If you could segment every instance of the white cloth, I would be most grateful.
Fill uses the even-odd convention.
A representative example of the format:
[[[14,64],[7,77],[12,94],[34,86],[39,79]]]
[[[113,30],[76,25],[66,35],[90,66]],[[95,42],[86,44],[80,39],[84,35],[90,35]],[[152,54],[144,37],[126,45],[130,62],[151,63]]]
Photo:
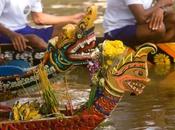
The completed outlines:
[[[136,21],[133,15],[129,9],[128,5],[135,4],[142,4],[145,10],[151,7],[153,0],[107,0],[107,7],[105,12],[103,26],[104,26],[105,32],[109,32],[113,30],[121,28],[128,25],[135,25],[136,23]]]
[[[0,0],[0,23],[11,30],[16,30],[24,28],[28,23],[27,16],[32,12],[42,12],[42,9],[41,0]]]

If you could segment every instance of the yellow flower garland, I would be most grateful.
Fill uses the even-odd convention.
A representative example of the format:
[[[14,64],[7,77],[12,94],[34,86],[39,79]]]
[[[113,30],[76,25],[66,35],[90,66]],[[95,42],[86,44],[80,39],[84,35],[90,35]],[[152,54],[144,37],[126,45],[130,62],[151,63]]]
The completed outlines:
[[[122,41],[117,40],[113,41],[107,40],[104,42],[103,49],[103,55],[109,57],[114,57],[118,56],[118,55],[123,53],[125,49],[125,48]]]
[[[105,61],[105,68],[113,63],[113,59],[117,57],[121,54],[124,53],[125,49],[126,49],[125,46],[124,46],[122,41],[118,40],[113,41],[107,40],[105,40],[103,44],[103,51],[102,53],[105,58],[106,56],[106,59],[109,59]]]

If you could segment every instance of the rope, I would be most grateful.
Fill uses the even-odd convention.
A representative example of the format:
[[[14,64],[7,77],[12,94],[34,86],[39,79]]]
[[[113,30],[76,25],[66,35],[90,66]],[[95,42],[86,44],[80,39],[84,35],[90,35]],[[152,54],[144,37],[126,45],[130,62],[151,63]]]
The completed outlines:
[[[66,92],[66,97],[68,101],[67,105],[66,106],[66,110],[69,111],[70,109],[70,115],[73,115],[73,108],[71,96],[69,95],[68,88],[68,84],[67,79],[65,74],[64,79]]]

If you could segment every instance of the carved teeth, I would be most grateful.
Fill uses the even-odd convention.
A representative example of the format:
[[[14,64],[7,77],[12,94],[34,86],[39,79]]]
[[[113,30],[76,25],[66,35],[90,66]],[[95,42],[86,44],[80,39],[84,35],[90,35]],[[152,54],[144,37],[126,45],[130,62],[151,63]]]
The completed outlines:
[[[80,44],[80,47],[83,48],[84,48],[84,44]]]
[[[136,81],[134,82],[130,80],[126,81],[126,82],[130,88],[138,93],[141,93],[142,91],[145,87],[146,86],[142,83],[140,82],[142,81]]]
[[[91,37],[88,39],[84,41],[83,41],[76,46],[71,50],[71,53],[76,53],[78,49],[86,47],[84,46],[86,45],[90,45],[92,41],[95,41],[96,39],[95,35],[92,37]]]
[[[77,51],[73,49],[72,51],[71,49],[71,53],[75,53]]]

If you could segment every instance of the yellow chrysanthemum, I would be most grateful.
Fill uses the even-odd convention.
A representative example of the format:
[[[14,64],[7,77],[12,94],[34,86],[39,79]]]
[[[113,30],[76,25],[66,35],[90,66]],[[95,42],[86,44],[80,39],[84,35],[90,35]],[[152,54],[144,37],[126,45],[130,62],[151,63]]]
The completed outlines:
[[[160,54],[156,54],[154,58],[154,60],[155,64],[162,65],[166,64],[167,65],[171,64],[170,63],[170,61],[169,56],[168,56],[164,54],[158,53]]]
[[[123,53],[125,49],[125,48],[122,41],[117,40],[113,41],[106,40],[104,43],[103,48],[103,55],[108,57],[112,57],[110,58],[115,57]]]
[[[106,69],[114,63],[112,62],[116,60],[115,59],[119,57],[120,55],[124,53],[125,49],[125,46],[124,46],[122,41],[117,40],[113,41],[106,40],[103,44],[103,51],[102,53],[104,57],[103,67]]]

